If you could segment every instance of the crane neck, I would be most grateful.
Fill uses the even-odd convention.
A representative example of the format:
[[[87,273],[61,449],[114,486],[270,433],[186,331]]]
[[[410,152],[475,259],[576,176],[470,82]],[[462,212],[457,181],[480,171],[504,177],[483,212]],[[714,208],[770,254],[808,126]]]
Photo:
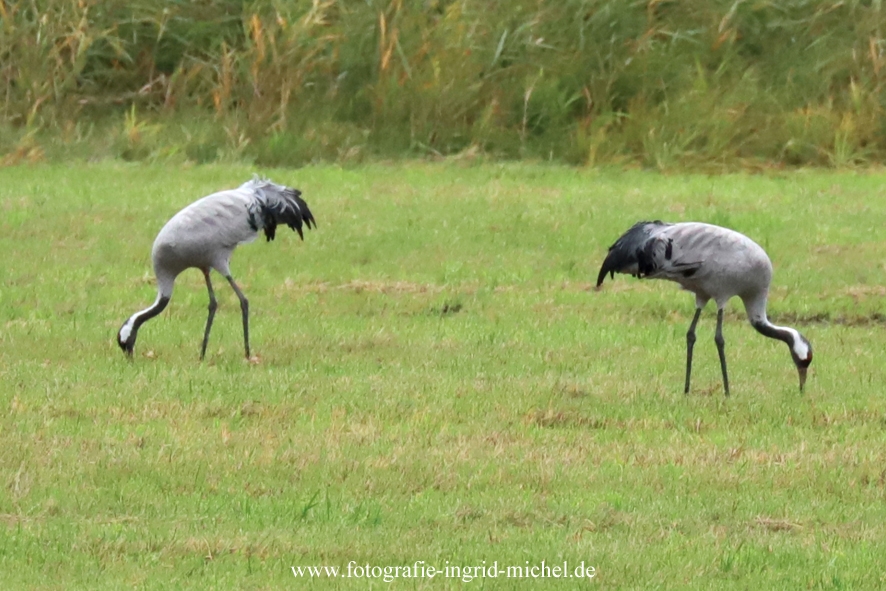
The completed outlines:
[[[761,319],[756,320],[752,319],[751,323],[755,330],[764,336],[785,342],[789,347],[793,346],[799,335],[798,331],[789,327],[785,327],[774,325],[765,316]]]
[[[159,293],[157,298],[151,306],[132,315],[121,328],[119,334],[119,341],[126,342],[133,338],[142,324],[161,313],[169,303],[170,298]]]
[[[134,322],[140,325],[142,323],[156,316],[163,311],[170,301],[169,297],[162,295],[158,295],[158,296],[154,303],[148,308],[139,312],[134,315]]]
[[[766,313],[766,293],[754,299],[744,300],[749,322],[757,332],[767,337],[779,340],[787,344],[791,351],[792,358],[798,366],[808,366],[812,358],[812,347],[808,340],[798,331],[791,327],[779,326],[770,322]]]
[[[766,310],[767,294],[763,293],[757,297],[744,300],[746,310],[749,322],[759,333],[770,338],[780,340],[784,342],[793,349],[794,343],[799,340],[799,333],[795,330],[789,327],[778,326],[771,323],[768,319]]]

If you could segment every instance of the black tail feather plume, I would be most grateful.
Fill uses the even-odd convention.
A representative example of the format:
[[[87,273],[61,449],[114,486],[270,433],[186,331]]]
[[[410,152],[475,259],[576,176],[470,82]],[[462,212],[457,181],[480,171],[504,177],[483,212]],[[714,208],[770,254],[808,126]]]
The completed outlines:
[[[318,226],[307,204],[301,197],[301,192],[297,189],[274,184],[264,180],[256,188],[257,199],[262,220],[262,226],[268,242],[275,238],[277,224],[285,224],[298,233],[301,239],[304,240],[303,225],[310,229]]]
[[[266,221],[264,228],[268,242],[274,239],[277,224],[285,224],[298,233],[301,239],[304,240],[303,225],[309,229],[316,228],[316,222],[307,204],[301,197],[301,191],[287,187],[280,195],[278,199],[270,199],[264,208],[271,219]]]
[[[599,272],[597,280],[597,288],[602,284],[608,272],[613,279],[615,272],[630,272],[639,276],[646,275],[653,271],[652,266],[651,250],[645,247],[653,230],[661,226],[667,225],[659,220],[637,222],[611,246]]]

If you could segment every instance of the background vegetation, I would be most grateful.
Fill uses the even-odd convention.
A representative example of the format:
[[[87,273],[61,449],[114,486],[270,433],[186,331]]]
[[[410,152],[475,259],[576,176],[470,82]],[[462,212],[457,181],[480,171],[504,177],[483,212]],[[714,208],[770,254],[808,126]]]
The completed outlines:
[[[219,0],[156,2],[145,0],[6,0],[0,3],[0,149],[6,163],[60,157],[252,162],[262,165],[292,165],[318,160],[347,162],[403,155],[489,154],[495,157],[553,159],[575,164],[632,163],[663,169],[686,167],[713,169],[783,165],[847,166],[880,160],[886,152],[886,115],[882,90],[886,67],[883,4],[878,0],[684,0],[363,0],[257,1]]]

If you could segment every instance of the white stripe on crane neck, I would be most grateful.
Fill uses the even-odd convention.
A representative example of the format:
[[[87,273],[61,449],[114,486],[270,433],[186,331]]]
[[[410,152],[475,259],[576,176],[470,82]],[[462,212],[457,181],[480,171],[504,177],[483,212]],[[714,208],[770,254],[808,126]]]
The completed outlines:
[[[128,319],[121,328],[119,332],[119,337],[122,342],[127,342],[131,334],[135,316],[139,315],[137,314]]]

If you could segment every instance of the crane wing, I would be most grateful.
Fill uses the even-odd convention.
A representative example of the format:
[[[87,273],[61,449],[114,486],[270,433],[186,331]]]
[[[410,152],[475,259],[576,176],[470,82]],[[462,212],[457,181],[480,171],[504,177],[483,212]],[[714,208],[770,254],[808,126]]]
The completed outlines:
[[[646,241],[637,253],[637,277],[656,277],[677,280],[690,277],[702,266],[704,260],[698,260],[697,253],[691,253],[683,252],[681,248],[667,232],[663,232]]]

